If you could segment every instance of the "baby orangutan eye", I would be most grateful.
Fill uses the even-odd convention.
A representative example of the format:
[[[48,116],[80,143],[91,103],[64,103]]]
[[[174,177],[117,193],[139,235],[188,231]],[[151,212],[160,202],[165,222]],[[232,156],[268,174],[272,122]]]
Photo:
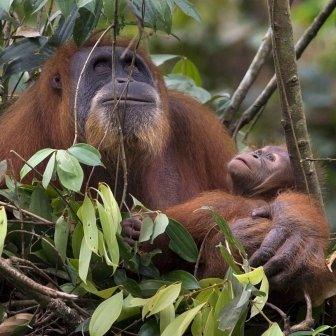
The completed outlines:
[[[266,153],[265,156],[267,159],[273,162],[275,161],[275,157],[274,154],[270,153]]]

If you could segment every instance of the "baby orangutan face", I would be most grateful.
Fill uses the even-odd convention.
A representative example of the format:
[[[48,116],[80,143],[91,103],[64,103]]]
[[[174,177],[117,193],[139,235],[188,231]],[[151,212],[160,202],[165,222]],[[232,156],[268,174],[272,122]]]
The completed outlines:
[[[237,155],[228,164],[229,179],[232,186],[232,192],[238,195],[247,196],[256,196],[273,197],[281,189],[294,187],[294,178],[287,150],[279,146],[264,146],[266,147],[253,151]]]

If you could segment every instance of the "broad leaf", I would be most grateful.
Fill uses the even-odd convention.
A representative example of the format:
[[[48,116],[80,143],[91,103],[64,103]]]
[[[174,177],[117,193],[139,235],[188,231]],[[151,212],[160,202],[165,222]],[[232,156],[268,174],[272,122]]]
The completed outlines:
[[[20,178],[23,179],[27,174],[47,157],[52,154],[55,150],[53,149],[47,148],[39,151],[32,156],[23,167],[20,172]]]
[[[196,307],[185,312],[180,315],[171,322],[164,331],[161,336],[172,336],[170,335],[178,336],[182,336],[187,329],[189,325],[192,321],[198,312],[205,304],[206,303],[196,306]]]
[[[84,164],[91,166],[97,166],[102,165],[101,158],[101,156],[98,150],[92,146],[87,144],[81,143],[74,145],[68,149],[68,152],[72,155],[77,158],[78,161]]]
[[[58,251],[62,258],[65,259],[66,255],[68,239],[69,235],[69,226],[64,217],[62,216],[57,219],[55,227],[54,239],[55,247]]]
[[[78,272],[79,276],[84,283],[86,283],[87,276],[91,259],[92,253],[86,242],[85,238],[83,238],[81,244],[81,246],[79,256],[79,267]]]
[[[90,322],[89,327],[90,336],[101,336],[107,333],[110,329],[121,313],[123,301],[123,295],[121,291],[108,299],[102,302],[96,309],[93,314]]]

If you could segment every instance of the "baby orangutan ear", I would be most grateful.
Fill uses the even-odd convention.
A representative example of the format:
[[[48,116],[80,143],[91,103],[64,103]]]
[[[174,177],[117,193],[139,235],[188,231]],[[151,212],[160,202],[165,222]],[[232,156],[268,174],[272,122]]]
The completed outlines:
[[[62,89],[61,76],[57,73],[52,77],[51,82],[51,86],[56,90],[60,90]]]

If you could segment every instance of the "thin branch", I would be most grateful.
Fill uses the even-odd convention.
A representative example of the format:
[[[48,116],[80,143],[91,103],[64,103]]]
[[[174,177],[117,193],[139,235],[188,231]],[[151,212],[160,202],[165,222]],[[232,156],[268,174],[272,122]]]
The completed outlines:
[[[0,258],[0,270],[1,270],[0,274],[6,278],[10,281],[15,281],[13,282],[19,283],[21,288],[25,288],[46,296],[57,299],[72,300],[77,299],[77,295],[65,293],[42,285],[36,282],[17,270],[11,266],[11,260],[7,259]]]
[[[272,44],[271,29],[269,28],[267,32],[263,38],[262,42],[249,68],[243,78],[238,87],[232,96],[228,107],[225,112],[223,119],[223,122],[228,128],[234,116],[239,109],[249,90],[256,79],[265,63],[266,62],[272,48]]]
[[[336,6],[336,0],[331,0],[321,11],[315,18],[313,23],[309,26],[296,44],[295,48],[296,54],[297,59],[300,59],[305,50],[316,36],[321,28],[332,13]],[[262,107],[266,104],[277,88],[277,84],[275,74],[265,88],[259,96],[254,102],[242,115],[239,120],[236,124],[235,131],[236,133],[244,126],[251,121]]]
[[[4,206],[6,208],[18,211],[20,211],[24,214],[30,217],[34,218],[38,220],[46,225],[54,226],[54,223],[46,219],[28,211],[23,209],[20,209],[19,207],[0,201],[0,206]],[[32,221],[31,224],[33,223]]]
[[[291,333],[299,331],[311,330],[314,325],[314,320],[312,314],[312,304],[311,299],[309,295],[305,290],[304,292],[304,296],[306,304],[306,315],[305,320],[291,327],[290,330]]]
[[[336,159],[334,158],[305,158],[301,160],[304,161],[311,161],[316,162],[314,161],[330,162],[336,162]]]

